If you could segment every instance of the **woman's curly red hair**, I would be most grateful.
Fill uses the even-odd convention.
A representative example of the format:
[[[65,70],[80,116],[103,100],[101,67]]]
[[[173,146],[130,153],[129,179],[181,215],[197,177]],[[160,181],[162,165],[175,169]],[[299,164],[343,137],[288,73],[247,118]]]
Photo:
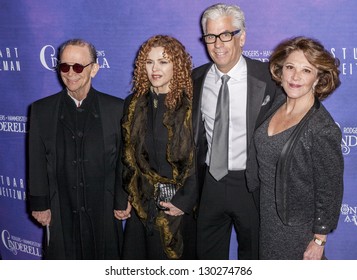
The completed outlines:
[[[164,49],[165,58],[166,58],[173,63],[173,76],[170,82],[169,89],[170,89],[166,96],[165,103],[166,107],[173,110],[180,103],[184,93],[188,99],[192,101],[193,92],[193,88],[191,76],[192,64],[191,56],[187,53],[184,46],[175,38],[165,35],[157,35],[148,39],[141,47],[136,58],[133,81],[133,91],[135,95],[140,96],[146,94],[150,89],[151,85],[146,70],[146,63],[148,55],[152,48],[159,47],[163,47]]]

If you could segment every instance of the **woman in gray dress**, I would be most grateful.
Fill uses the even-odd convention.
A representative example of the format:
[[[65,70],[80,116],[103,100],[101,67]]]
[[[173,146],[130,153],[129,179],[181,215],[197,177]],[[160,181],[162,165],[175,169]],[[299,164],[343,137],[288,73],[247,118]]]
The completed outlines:
[[[274,80],[281,85],[285,93],[277,98],[261,126],[256,130],[253,142],[251,146],[247,166],[247,178],[250,191],[260,188],[260,212],[261,216],[260,247],[260,259],[324,259],[324,247],[328,234],[337,227],[343,192],[343,158],[341,150],[341,131],[321,101],[331,94],[340,84],[338,67],[339,63],[319,42],[313,39],[304,37],[297,37],[281,42],[273,52],[270,58],[270,69]]]

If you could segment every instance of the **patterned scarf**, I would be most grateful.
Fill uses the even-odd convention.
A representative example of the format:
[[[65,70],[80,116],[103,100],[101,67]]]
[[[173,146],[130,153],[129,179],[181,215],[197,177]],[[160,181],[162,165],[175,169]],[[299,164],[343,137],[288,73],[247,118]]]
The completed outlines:
[[[129,194],[129,199],[131,203],[142,222],[147,226],[152,220],[155,227],[159,230],[162,240],[164,250],[169,259],[177,259],[181,257],[183,250],[183,242],[180,227],[182,216],[175,217],[166,214],[162,211],[153,211],[154,190],[154,186],[157,182],[177,184],[178,188],[182,187],[187,177],[193,174],[193,159],[194,149],[192,131],[192,119],[191,121],[192,109],[191,102],[187,98],[183,98],[181,103],[173,110],[167,110],[164,115],[163,122],[168,131],[168,141],[166,151],[168,161],[172,167],[172,179],[163,177],[159,174],[149,165],[148,154],[145,144],[145,140],[148,120],[148,106],[150,98],[150,93],[138,97],[133,95],[126,114],[123,119],[124,153],[124,184]]]

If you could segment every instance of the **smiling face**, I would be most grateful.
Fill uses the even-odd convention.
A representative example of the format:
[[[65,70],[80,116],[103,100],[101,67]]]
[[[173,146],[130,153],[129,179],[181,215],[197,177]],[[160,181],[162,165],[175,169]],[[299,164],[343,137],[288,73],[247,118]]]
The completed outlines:
[[[63,82],[72,96],[78,100],[84,99],[87,95],[91,86],[91,79],[95,77],[99,69],[99,65],[95,63],[84,68],[82,73],[76,73],[71,66],[69,71],[65,73],[64,72],[60,72],[61,77]],[[63,52],[60,59],[62,63],[66,63],[70,65],[77,63],[82,65],[86,65],[92,62],[89,50],[87,46],[69,45],[63,50]]]
[[[282,85],[288,97],[292,99],[300,99],[311,98],[312,95],[314,95],[314,87],[318,81],[318,72],[317,68],[310,64],[304,55],[303,51],[294,51],[287,57],[283,65],[282,74]]]
[[[207,50],[211,58],[221,72],[225,73],[229,72],[238,61],[242,53],[242,49],[244,45],[245,41],[245,31],[241,31],[241,32],[233,36],[232,40],[228,42],[222,42],[218,37],[215,43],[211,44],[206,44]],[[208,19],[206,25],[206,34],[211,34],[218,35],[224,32],[232,32],[236,30],[232,23],[232,18],[228,16],[224,16],[216,19]]]
[[[146,71],[150,82],[153,88],[154,92],[159,93],[169,93],[169,88],[170,82],[173,77],[173,64],[168,58],[165,54],[163,47],[153,47],[148,54],[146,62]]]

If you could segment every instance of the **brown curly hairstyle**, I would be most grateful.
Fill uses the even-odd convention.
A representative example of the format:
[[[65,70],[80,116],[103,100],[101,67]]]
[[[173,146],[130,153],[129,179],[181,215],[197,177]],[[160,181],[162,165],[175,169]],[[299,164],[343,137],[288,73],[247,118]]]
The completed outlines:
[[[338,68],[340,63],[338,59],[333,57],[331,53],[327,51],[321,43],[314,39],[300,36],[282,41],[274,50],[270,57],[270,70],[273,78],[277,83],[281,84],[282,71],[284,63],[290,54],[295,51],[302,51],[310,64],[317,68],[318,72],[318,82],[314,89],[315,96],[320,100],[322,100],[329,96],[341,83],[339,77],[340,72]]]
[[[184,46],[175,38],[165,35],[157,35],[148,39],[141,47],[136,58],[133,80],[133,86],[132,90],[136,96],[141,96],[147,93],[150,89],[151,84],[147,75],[146,68],[146,63],[148,55],[152,48],[157,47],[163,47],[165,58],[173,63],[173,77],[170,82],[169,89],[170,89],[165,98],[165,104],[168,109],[173,109],[180,104],[184,93],[188,99],[192,101],[193,92],[193,88],[191,76],[192,66],[191,56],[186,51]]]

